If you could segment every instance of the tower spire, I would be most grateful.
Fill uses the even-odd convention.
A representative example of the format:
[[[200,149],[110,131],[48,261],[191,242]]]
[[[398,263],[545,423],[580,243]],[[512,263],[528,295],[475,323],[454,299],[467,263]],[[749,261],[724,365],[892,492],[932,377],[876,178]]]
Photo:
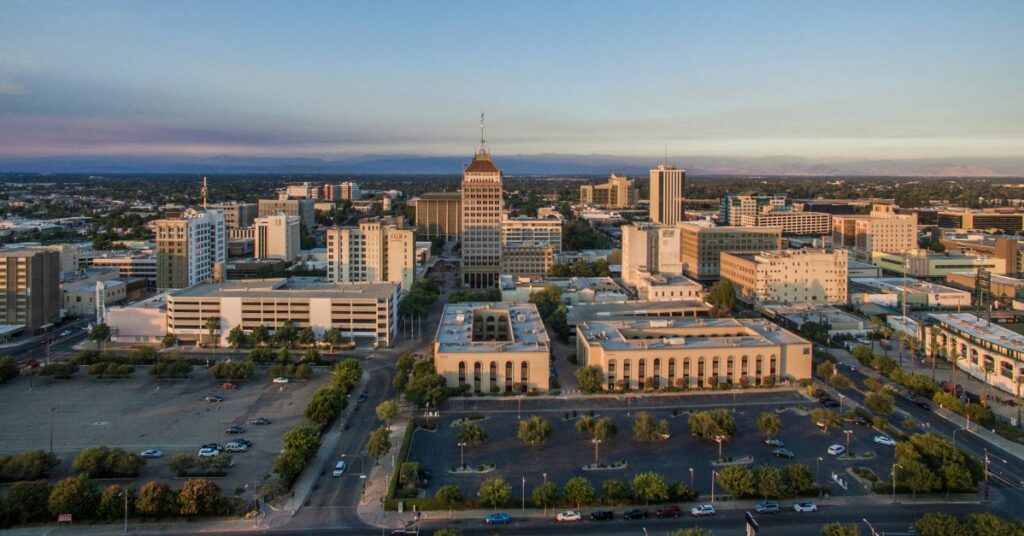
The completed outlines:
[[[480,118],[480,142],[477,153],[482,155],[487,153],[484,131],[485,123],[485,116],[483,111],[481,111]]]

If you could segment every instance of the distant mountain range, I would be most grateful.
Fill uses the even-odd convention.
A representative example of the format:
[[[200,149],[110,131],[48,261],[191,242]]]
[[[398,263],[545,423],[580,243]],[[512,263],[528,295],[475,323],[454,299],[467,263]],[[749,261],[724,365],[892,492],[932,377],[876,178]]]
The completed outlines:
[[[104,174],[135,173],[258,174],[323,174],[459,174],[471,156],[422,156],[398,155],[365,155],[332,159],[218,156],[214,157],[140,156],[0,157],[0,172],[31,173],[81,173]],[[965,177],[1024,177],[1024,158],[971,158],[827,161],[791,156],[750,158],[736,157],[672,156],[667,160],[697,176],[732,175],[868,176]],[[496,162],[508,175],[603,175],[614,171],[634,175],[644,175],[659,161],[650,158],[601,155],[542,154],[538,155],[495,155]]]

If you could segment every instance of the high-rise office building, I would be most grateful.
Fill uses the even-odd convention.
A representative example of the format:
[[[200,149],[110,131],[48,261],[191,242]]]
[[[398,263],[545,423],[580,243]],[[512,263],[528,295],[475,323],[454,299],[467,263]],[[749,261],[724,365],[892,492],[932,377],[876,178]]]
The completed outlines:
[[[730,281],[735,285],[738,297],[744,301],[755,304],[783,304],[824,303],[843,304],[847,303],[848,254],[846,250],[801,249],[797,250],[780,250],[751,253],[721,253],[721,277]]]
[[[273,258],[292,261],[300,254],[300,217],[278,214],[256,219],[254,223],[255,231],[254,258]]]
[[[356,182],[341,182],[339,192],[340,200],[345,200],[352,201],[359,200],[362,196],[360,188]]]
[[[273,215],[279,213],[300,217],[301,223],[308,231],[312,231],[315,227],[315,200],[311,199],[290,199],[286,197],[276,199],[263,199],[259,200],[259,217],[264,217]]]
[[[0,252],[0,324],[11,326],[22,326],[30,333],[37,329],[60,319],[61,299],[60,280],[61,266],[59,253],[55,251],[21,249]]]
[[[769,208],[777,211],[781,210],[788,211],[792,210],[792,203],[785,194],[774,194],[759,193],[748,195],[724,195],[720,202],[718,223],[721,225],[734,226],[744,225],[740,222],[743,216],[755,216]]]
[[[918,249],[916,214],[896,214],[894,205],[884,204],[875,204],[870,215],[832,216],[832,234],[833,246],[849,249],[853,258],[859,261],[872,262],[877,254],[888,253],[905,253]]]
[[[294,199],[318,199],[319,197],[320,191],[318,187],[308,182],[302,182],[304,183],[287,185],[285,191],[287,197]]]
[[[255,218],[257,217],[259,211],[257,203],[231,202],[223,202],[225,203],[210,204],[207,208],[221,211],[224,216],[225,224],[227,229],[234,229],[251,227]]]
[[[460,237],[462,226],[462,197],[460,192],[429,192],[421,195],[410,202],[415,208],[415,223],[421,236],[429,239],[438,237],[448,239]]]
[[[650,171],[650,222],[671,225],[685,220],[684,202],[685,198],[685,170],[663,164]]]
[[[481,138],[480,145],[471,163],[465,168],[462,185],[462,279],[465,286],[472,288],[488,288],[496,286],[501,268],[503,196],[502,172],[496,167],[487,148],[483,135],[483,123],[481,123]]]
[[[638,189],[634,186],[634,181],[623,175],[613,173],[605,184],[583,185],[580,190],[580,202],[584,204],[598,206],[611,209],[628,208],[636,206],[638,202]]]
[[[505,215],[502,220],[502,240],[504,244],[515,242],[524,243],[539,243],[549,245],[553,248],[553,253],[560,253],[562,249],[563,216],[559,213],[555,212],[542,217],[533,218],[529,217],[519,217],[511,218]]]
[[[375,218],[361,221],[358,227],[332,228],[327,231],[328,278],[335,283],[360,282],[376,283],[389,282],[400,284],[403,290],[409,290],[415,278],[415,232],[411,229],[405,229],[400,218]]]
[[[183,288],[212,280],[215,273],[215,266],[225,262],[227,253],[225,224],[222,212],[215,210],[198,211],[193,209],[187,209],[180,218],[157,220],[154,224],[156,244],[157,270],[156,288],[161,291],[169,289]]]
[[[719,279],[721,256],[722,252],[776,250],[781,248],[782,229],[777,227],[714,227],[691,224],[683,224],[678,226],[680,233],[680,257],[683,273],[688,276],[700,280]]]

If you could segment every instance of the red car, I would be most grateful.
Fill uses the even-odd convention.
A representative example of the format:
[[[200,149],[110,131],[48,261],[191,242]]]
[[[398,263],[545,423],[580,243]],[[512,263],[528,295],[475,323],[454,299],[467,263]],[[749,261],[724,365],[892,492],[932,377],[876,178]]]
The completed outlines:
[[[229,382],[226,382],[222,384],[222,388],[225,389],[236,389],[237,385],[233,383]]]

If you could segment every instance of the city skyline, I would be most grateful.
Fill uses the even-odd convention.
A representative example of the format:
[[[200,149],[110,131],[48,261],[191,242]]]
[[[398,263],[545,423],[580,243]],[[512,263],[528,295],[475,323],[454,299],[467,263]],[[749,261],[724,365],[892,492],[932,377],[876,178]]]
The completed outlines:
[[[838,5],[803,2],[770,5],[757,3],[617,4],[497,4],[480,8],[459,4],[306,4],[295,10],[271,4],[123,3],[74,4],[14,2],[0,7],[9,29],[0,39],[0,157],[94,156],[208,156],[341,158],[357,155],[470,155],[480,109],[488,113],[488,136],[496,153],[505,155],[596,154],[661,160],[662,153],[750,158],[781,156],[836,160],[967,158],[1024,158],[1019,66],[1024,40],[1014,29],[1024,7],[1010,2],[969,5],[950,2]]]

